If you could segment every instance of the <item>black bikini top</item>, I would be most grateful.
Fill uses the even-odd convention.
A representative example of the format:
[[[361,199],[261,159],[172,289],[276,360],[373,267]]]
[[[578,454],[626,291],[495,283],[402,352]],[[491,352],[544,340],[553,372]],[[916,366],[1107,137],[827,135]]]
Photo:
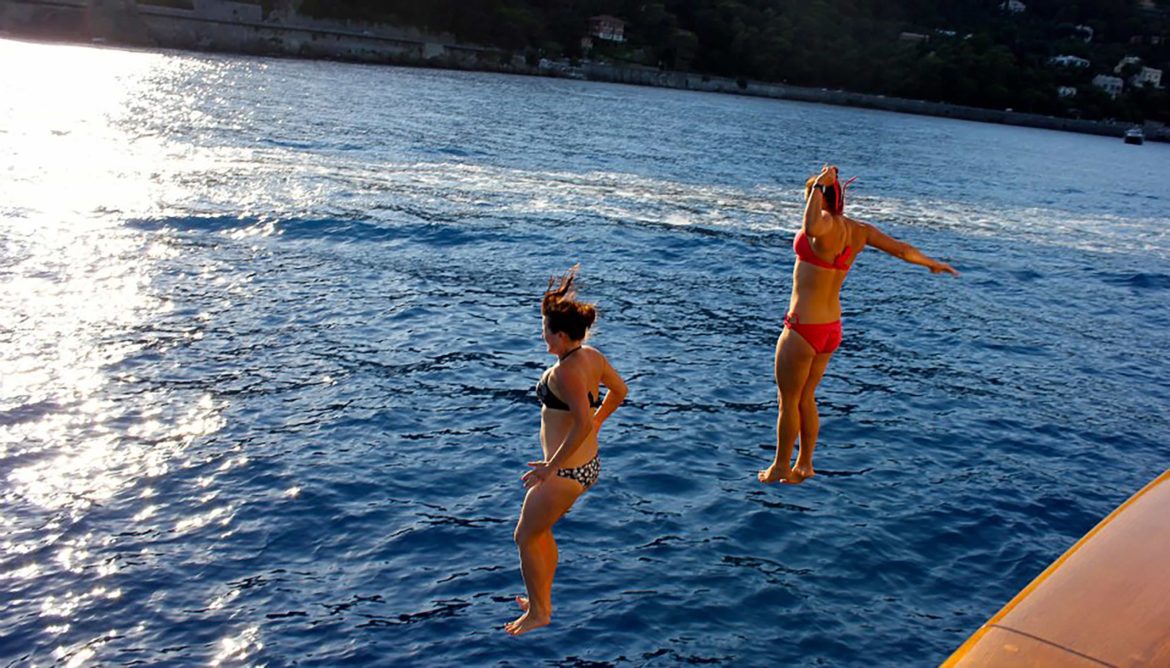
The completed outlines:
[[[566,411],[570,410],[570,406],[553,393],[547,381],[548,373],[546,372],[537,383],[536,390],[536,394],[542,405],[550,409]],[[588,395],[591,408],[599,408],[602,404],[602,400],[600,396],[595,399],[591,391]],[[579,346],[560,358],[561,362],[579,350]]]
[[[549,386],[546,375],[542,377],[536,386],[536,394],[542,405],[550,409],[566,411],[570,410],[569,405],[555,395]],[[602,404],[602,400],[600,396],[595,399],[591,391],[588,394],[591,408],[599,408]]]

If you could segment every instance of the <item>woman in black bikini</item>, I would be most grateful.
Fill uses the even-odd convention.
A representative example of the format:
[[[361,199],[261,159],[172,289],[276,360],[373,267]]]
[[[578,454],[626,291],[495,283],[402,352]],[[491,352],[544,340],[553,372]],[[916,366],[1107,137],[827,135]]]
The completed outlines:
[[[576,301],[573,285],[578,268],[574,267],[557,281],[552,278],[542,300],[543,336],[548,353],[558,356],[558,362],[543,374],[537,386],[537,395],[542,404],[540,436],[544,459],[527,463],[532,468],[522,476],[527,492],[514,535],[519,550],[521,570],[528,595],[516,599],[524,613],[504,626],[509,634],[519,635],[548,624],[551,617],[551,589],[558,558],[557,548],[551,529],[581,495],[595,483],[600,471],[597,435],[601,426],[627,396],[626,384],[601,352],[582,343],[597,314],[593,305]],[[608,390],[602,402],[600,389],[603,384]]]

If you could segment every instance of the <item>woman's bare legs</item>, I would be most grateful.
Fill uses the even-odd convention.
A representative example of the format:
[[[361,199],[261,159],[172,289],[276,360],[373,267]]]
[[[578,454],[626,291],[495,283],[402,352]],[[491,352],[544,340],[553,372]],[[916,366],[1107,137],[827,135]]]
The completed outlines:
[[[789,482],[798,483],[815,475],[812,463],[812,459],[819,433],[819,414],[815,397],[815,391],[824,374],[833,353],[816,354],[810,367],[809,375],[801,394],[799,405],[800,419],[800,428],[799,447],[796,463],[789,478]]]
[[[570,508],[583,491],[580,484],[567,478],[553,476],[544,482],[530,489],[526,495],[514,536],[519,551],[521,570],[528,596],[517,600],[524,612],[520,617],[504,626],[505,630],[512,635],[519,635],[548,624],[551,618],[551,589],[558,559],[558,550],[551,530],[556,521]]]
[[[779,401],[779,412],[777,422],[777,451],[773,462],[767,469],[759,471],[757,476],[760,481],[767,484],[778,482],[801,482],[792,476],[791,459],[796,440],[801,431],[801,419],[800,404],[816,355],[815,349],[802,337],[786,327],[777,341],[774,365]]]

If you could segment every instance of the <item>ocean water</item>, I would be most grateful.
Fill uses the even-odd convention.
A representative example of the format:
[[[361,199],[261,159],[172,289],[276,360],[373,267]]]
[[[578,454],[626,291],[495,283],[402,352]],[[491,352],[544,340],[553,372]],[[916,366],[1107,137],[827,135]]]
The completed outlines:
[[[682,664],[888,666],[934,665],[1115,506],[1170,465],[1170,185],[1170,146],[780,101],[487,74],[0,41],[0,589],[0,664],[7,666],[232,665],[653,666]],[[627,378],[631,395],[602,433],[603,478],[555,528],[561,551],[553,625],[518,639],[503,633],[522,587],[511,534],[523,492],[519,479],[538,448],[534,382],[545,366],[538,303],[547,278],[575,263],[601,315],[592,340]],[[823,425],[815,479],[795,488],[762,487],[753,478],[774,449],[773,347],[787,302],[803,179],[829,160],[859,178],[849,197],[850,213],[957,266],[961,278],[939,277],[871,250],[860,257],[844,289],[845,341],[819,390]]]

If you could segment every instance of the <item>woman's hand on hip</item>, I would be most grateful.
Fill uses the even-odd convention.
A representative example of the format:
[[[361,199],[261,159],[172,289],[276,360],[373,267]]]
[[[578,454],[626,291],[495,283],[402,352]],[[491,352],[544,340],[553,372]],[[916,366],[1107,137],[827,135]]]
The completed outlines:
[[[521,479],[526,489],[530,489],[546,481],[554,474],[556,469],[552,467],[543,461],[528,462],[528,466],[533,468],[522,475]]]

